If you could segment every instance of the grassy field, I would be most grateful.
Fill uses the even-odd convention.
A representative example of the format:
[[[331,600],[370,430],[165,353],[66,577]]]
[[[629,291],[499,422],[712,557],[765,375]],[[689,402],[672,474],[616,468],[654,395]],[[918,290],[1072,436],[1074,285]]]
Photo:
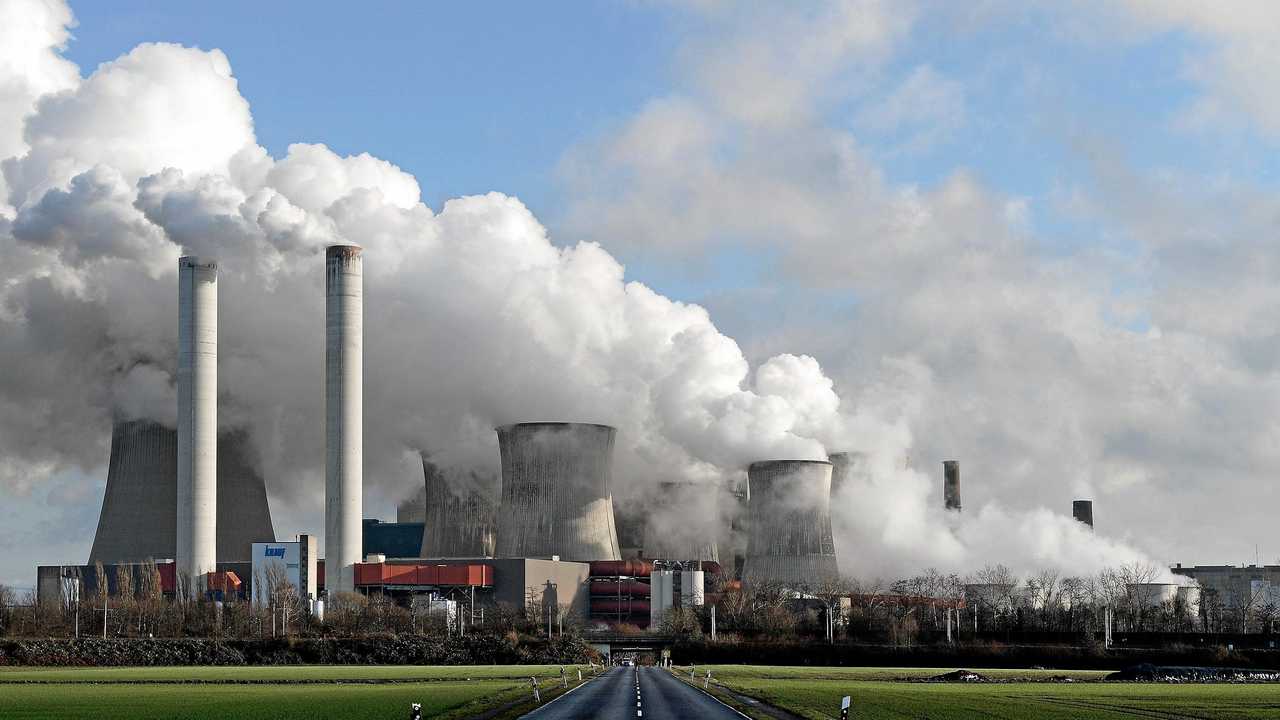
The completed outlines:
[[[410,702],[422,703],[425,717],[465,717],[524,697],[529,691],[529,677],[538,676],[544,689],[559,684],[559,666],[371,667],[326,666],[298,666],[290,667],[212,667],[0,669],[0,718],[187,718],[193,720],[240,718],[406,718]],[[572,683],[576,683],[578,666],[565,666]]]
[[[975,670],[987,677],[1028,681],[993,684],[929,684],[910,681],[955,669],[883,668],[796,668],[749,666],[711,666],[713,678],[727,688],[783,708],[805,718],[838,718],[841,696],[852,696],[851,719],[906,719],[968,720],[981,718],[1066,720],[1073,718],[1194,718],[1205,720],[1280,718],[1280,685],[1161,685],[1093,682],[1107,673],[1085,671]],[[1052,676],[1067,676],[1079,682],[1034,682]],[[742,708],[753,717],[767,717],[746,705]],[[694,669],[699,676],[705,674],[707,665]]]

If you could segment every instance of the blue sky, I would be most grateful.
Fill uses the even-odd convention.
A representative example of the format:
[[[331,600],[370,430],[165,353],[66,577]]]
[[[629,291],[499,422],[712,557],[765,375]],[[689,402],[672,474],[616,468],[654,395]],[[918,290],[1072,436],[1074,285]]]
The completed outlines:
[[[994,513],[1062,503],[1055,493],[1089,494],[1124,537],[1159,561],[1220,562],[1280,552],[1267,538],[1222,533],[1241,507],[1266,507],[1280,426],[1267,407],[1280,405],[1279,251],[1272,247],[1280,210],[1280,95],[1267,82],[1280,62],[1280,12],[1269,2],[1241,2],[1226,12],[1192,0],[1053,3],[842,0],[829,4],[624,2],[478,3],[159,3],[71,3],[78,23],[65,53],[84,77],[147,41],[224,51],[250,109],[258,143],[280,160],[291,143],[323,143],[339,155],[370,153],[416,176],[424,202],[439,214],[449,198],[495,191],[519,197],[560,247],[594,239],[627,266],[627,275],[676,300],[701,303],[754,367],[783,352],[816,357],[844,403],[909,434],[910,456],[928,475],[943,457],[962,457],[976,472],[974,508],[989,500]],[[27,527],[36,538],[54,538],[66,525],[93,526],[101,490],[100,474],[63,470],[17,504],[47,505]],[[25,578],[25,564],[0,560],[0,580]],[[387,515],[395,497],[371,499],[372,514]],[[304,513],[287,519],[282,535],[314,521]],[[1170,529],[1192,515],[1203,516],[1190,534]],[[87,543],[76,539],[56,551],[76,556]],[[948,562],[916,548],[911,561]],[[14,230],[0,213],[0,242]]]

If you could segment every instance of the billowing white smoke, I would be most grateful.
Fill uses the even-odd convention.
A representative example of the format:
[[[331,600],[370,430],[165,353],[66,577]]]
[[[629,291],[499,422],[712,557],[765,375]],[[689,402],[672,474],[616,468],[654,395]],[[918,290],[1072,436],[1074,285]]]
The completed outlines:
[[[868,451],[873,472],[838,503],[846,570],[862,573],[912,571],[925,564],[965,570],[990,561],[1086,568],[1138,557],[1136,551],[1092,536],[1057,514],[982,508],[953,528],[943,521],[935,481],[901,467],[912,438],[897,414],[848,408],[812,357],[781,354],[751,369],[735,341],[719,332],[702,307],[676,302],[624,278],[623,267],[597,243],[555,247],[538,221],[517,199],[497,193],[449,200],[438,213],[420,203],[417,180],[390,163],[365,155],[341,158],[321,145],[292,145],[284,158],[272,158],[256,143],[249,111],[223,54],[161,44],[143,45],[81,80],[58,54],[71,14],[58,3],[28,2],[0,6],[22,22],[0,16],[0,141],[6,197],[0,207],[0,350],[6,359],[0,389],[0,478],[6,493],[24,492],[39,475],[64,466],[102,467],[112,415],[173,420],[176,313],[175,260],[186,252],[220,259],[220,416],[225,424],[249,426],[261,447],[272,496],[302,508],[300,518],[317,525],[322,482],[323,246],[343,240],[366,247],[366,475],[369,492],[393,502],[421,483],[420,450],[444,465],[496,474],[495,424],[562,419],[617,425],[619,493],[637,492],[660,480],[712,481],[738,476],[753,459],[823,459],[828,449]]]

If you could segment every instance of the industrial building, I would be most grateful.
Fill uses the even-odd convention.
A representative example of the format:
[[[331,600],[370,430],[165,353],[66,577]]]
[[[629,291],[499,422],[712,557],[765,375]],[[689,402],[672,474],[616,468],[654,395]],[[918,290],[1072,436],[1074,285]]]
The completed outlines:
[[[1171,573],[1196,581],[1204,593],[1212,595],[1225,609],[1247,609],[1280,604],[1280,565],[1249,565],[1245,566],[1219,565],[1185,567],[1179,564],[1170,568]]]
[[[830,536],[830,492],[832,464],[826,461],[806,460],[776,460],[752,463],[748,468],[749,498],[749,541],[742,575],[744,583],[767,582],[802,587],[819,585],[837,580],[839,576],[837,560]]]

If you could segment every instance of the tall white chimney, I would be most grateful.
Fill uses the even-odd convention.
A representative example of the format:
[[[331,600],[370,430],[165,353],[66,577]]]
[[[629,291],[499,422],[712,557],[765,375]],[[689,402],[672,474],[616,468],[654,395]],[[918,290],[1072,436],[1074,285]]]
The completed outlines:
[[[363,466],[362,393],[363,301],[361,248],[350,245],[337,245],[326,248],[326,536],[325,544],[326,590],[330,593],[355,591],[354,565],[362,560],[362,470]]]
[[[203,592],[203,574],[216,571],[217,461],[217,304],[217,262],[209,258],[183,257],[179,259],[179,347],[177,389],[177,452],[176,563],[189,597]]]

